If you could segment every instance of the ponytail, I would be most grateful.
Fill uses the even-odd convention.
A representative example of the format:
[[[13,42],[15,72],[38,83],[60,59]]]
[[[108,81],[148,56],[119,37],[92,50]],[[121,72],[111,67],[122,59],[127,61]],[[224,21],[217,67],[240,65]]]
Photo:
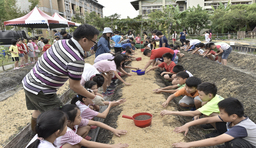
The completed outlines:
[[[71,104],[77,105],[76,104],[77,101],[82,101],[80,102],[84,103],[83,100],[83,98],[86,98],[82,96],[78,94],[76,95],[75,96],[71,101]]]

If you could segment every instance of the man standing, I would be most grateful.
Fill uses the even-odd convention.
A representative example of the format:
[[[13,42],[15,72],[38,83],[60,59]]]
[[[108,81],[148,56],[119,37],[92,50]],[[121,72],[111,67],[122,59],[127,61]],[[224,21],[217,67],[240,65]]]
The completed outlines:
[[[95,27],[88,25],[84,24],[79,26],[74,32],[74,38],[66,40],[60,40],[51,46],[48,50],[38,61],[31,71],[24,77],[22,81],[25,93],[26,101],[26,105],[28,110],[35,110],[32,114],[31,126],[34,131],[37,117],[43,112],[57,107],[59,107],[63,104],[56,94],[57,89],[61,87],[68,79],[69,85],[72,90],[81,95],[86,97],[91,98],[93,103],[100,105],[104,99],[89,92],[80,84],[81,76],[83,72],[84,64],[84,60],[85,52],[90,50],[91,47],[95,45],[99,31]]]
[[[167,38],[163,35],[161,31],[159,31],[155,34],[160,38],[160,42],[159,47],[168,47],[169,48],[168,42]]]

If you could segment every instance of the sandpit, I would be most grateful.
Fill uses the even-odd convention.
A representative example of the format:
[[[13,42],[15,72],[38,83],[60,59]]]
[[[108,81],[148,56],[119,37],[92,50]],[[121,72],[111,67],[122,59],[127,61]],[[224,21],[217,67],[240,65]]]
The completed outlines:
[[[0,103],[0,111],[1,109],[0,118],[1,118],[0,123],[0,148],[4,147],[5,144],[9,141],[24,127],[28,124],[30,123],[32,111],[27,110],[26,106],[25,95],[23,88],[16,93],[12,96],[5,100],[1,102]],[[68,80],[63,86],[58,89],[57,94],[60,95],[67,91],[69,89],[69,85]],[[87,63],[93,64],[95,56],[93,54],[93,56],[86,58],[85,61]]]
[[[163,109],[162,105],[161,107],[162,102],[166,100],[166,97],[162,94],[154,94],[152,90],[159,87],[155,82],[155,73],[156,72],[152,71],[142,76],[138,76],[135,72],[132,76],[126,78],[126,82],[132,83],[132,86],[124,86],[122,89],[122,98],[126,98],[127,102],[122,106],[122,113],[118,116],[117,125],[117,129],[124,129],[128,131],[127,135],[119,137],[113,136],[111,143],[128,143],[130,148],[140,148],[144,147],[151,148],[159,147],[164,148],[168,148],[174,143],[183,141],[183,135],[172,132],[177,124],[174,116],[169,116],[161,117],[160,113]],[[147,112],[153,115],[152,125],[148,127],[144,128],[140,128],[135,126],[132,120],[122,118],[122,115],[127,115],[131,116],[139,112]],[[141,51],[137,51],[135,56],[142,57],[142,61],[136,61],[132,62],[131,66],[136,67],[142,68],[146,63],[150,59],[142,55]],[[168,106],[167,109],[170,110],[175,110],[175,107]]]

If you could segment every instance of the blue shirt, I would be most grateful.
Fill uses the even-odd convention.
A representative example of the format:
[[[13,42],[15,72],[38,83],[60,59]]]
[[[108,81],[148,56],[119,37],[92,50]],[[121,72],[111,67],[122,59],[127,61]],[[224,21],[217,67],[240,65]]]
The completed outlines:
[[[135,49],[136,48],[132,47],[131,43],[126,43],[122,45],[123,50],[124,49],[128,46],[132,48],[134,51]]]
[[[121,40],[121,36],[120,35],[116,35],[110,38],[115,42],[115,46],[113,47],[121,47],[121,43],[117,43]]]
[[[109,53],[110,51],[108,44],[109,44],[107,40],[103,37],[101,37],[98,42],[97,45],[97,49],[95,54],[95,58],[96,57],[101,54],[105,53]]]
[[[168,42],[166,37],[164,36],[161,38],[160,39],[159,47],[163,47],[162,44],[165,43],[165,47],[168,47],[169,48]]]
[[[180,36],[181,34],[180,39],[186,39],[186,35],[182,32],[181,31]],[[186,33],[187,35],[187,32]]]

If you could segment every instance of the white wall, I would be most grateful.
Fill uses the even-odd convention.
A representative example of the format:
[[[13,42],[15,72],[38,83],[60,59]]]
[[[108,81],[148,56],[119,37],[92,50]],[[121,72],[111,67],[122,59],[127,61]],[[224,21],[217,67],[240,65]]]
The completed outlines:
[[[202,7],[204,8],[204,0],[187,0],[187,8],[195,6],[196,8],[198,4]]]

